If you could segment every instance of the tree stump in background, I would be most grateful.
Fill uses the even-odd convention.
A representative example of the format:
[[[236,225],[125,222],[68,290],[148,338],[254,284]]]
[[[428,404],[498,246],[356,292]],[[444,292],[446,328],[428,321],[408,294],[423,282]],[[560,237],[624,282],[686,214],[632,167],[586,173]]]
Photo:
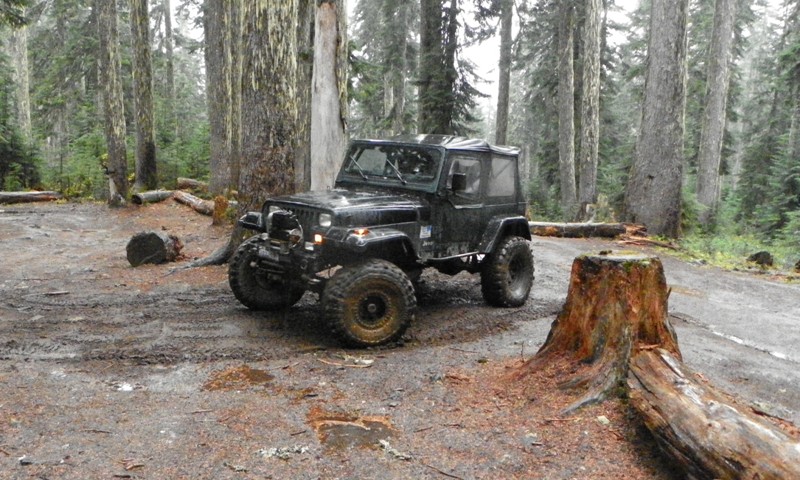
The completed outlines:
[[[660,347],[680,358],[680,353],[675,335],[667,318],[667,301],[669,293],[661,261],[656,257],[630,253],[601,252],[576,258],[573,264],[567,299],[563,309],[552,325],[546,341],[537,354],[524,366],[521,374],[533,370],[556,357],[571,356],[575,361],[591,365],[584,373],[561,383],[566,388],[584,388],[587,392],[565,412],[571,412],[583,406],[604,400],[625,381],[632,353],[642,348]]]
[[[181,241],[176,236],[157,231],[148,231],[135,234],[129,241],[126,248],[127,258],[130,264],[135,267],[147,263],[158,264],[175,261],[178,257],[183,246]]]

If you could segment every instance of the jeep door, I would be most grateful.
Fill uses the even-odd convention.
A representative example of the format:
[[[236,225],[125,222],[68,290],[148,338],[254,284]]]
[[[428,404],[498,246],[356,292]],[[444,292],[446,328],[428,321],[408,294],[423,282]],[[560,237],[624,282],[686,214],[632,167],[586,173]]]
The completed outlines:
[[[484,202],[484,221],[487,225],[493,217],[504,216],[524,215],[525,211],[524,197],[521,192],[517,158],[513,156],[493,152],[487,166]]]
[[[448,161],[445,167],[444,193],[434,207],[433,212],[436,246],[436,257],[441,258],[476,252],[483,232],[483,195],[485,170],[484,166],[489,156],[481,152],[451,152],[448,156]],[[466,187],[463,191],[455,192],[452,187],[452,177],[457,173],[466,175]]]

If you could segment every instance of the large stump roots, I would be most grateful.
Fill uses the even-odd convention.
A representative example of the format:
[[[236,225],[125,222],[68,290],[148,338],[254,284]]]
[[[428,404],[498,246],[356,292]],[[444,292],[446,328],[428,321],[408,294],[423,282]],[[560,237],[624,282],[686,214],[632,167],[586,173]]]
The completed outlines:
[[[667,305],[668,291],[661,261],[655,257],[636,254],[601,252],[597,254],[579,256],[573,263],[570,284],[565,305],[553,324],[545,343],[526,368],[534,369],[557,356],[570,355],[577,361],[591,365],[583,374],[563,382],[564,387],[585,389],[586,393],[575,403],[566,409],[567,413],[583,406],[601,401],[620,386],[627,376],[630,357],[637,349],[658,346],[681,358],[677,340],[667,318]]]

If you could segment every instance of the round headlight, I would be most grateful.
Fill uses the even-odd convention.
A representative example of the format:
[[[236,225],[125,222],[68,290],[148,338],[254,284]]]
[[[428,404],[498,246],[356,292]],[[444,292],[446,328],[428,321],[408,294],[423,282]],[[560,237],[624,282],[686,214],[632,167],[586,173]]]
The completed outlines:
[[[331,226],[332,222],[332,218],[331,214],[327,213],[322,213],[319,215],[318,222],[319,226],[326,228]]]

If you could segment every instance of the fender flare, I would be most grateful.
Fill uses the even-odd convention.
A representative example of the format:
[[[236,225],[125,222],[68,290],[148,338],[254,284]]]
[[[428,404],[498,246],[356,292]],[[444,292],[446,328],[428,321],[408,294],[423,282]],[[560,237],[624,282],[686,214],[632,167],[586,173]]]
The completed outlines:
[[[484,254],[493,252],[499,240],[509,235],[513,235],[522,237],[530,241],[531,237],[530,229],[528,220],[523,216],[499,216],[491,219],[487,225],[479,245],[479,252]]]

